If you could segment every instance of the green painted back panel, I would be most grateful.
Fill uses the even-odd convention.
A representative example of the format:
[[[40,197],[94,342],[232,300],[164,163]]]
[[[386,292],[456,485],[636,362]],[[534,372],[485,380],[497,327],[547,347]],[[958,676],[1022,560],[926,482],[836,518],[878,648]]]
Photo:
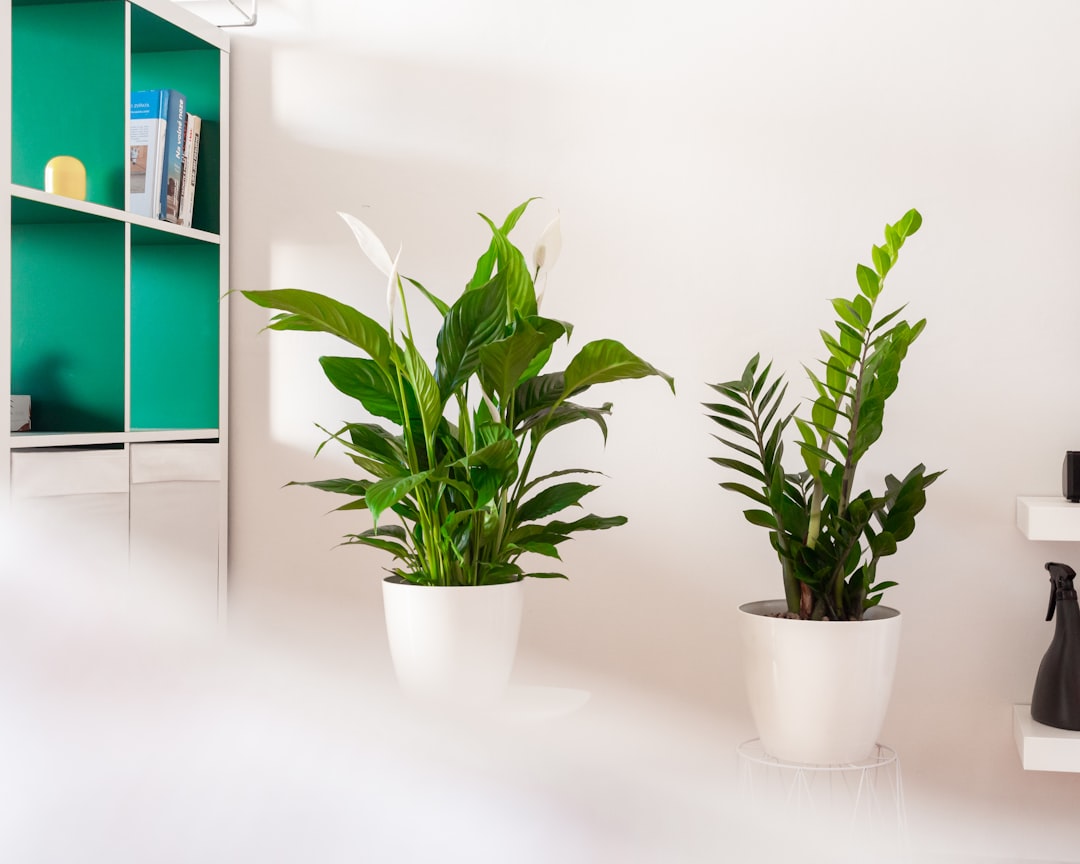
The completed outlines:
[[[12,178],[14,183],[43,190],[45,164],[55,155],[71,155],[81,160],[87,170],[87,200],[121,209],[124,205],[124,126],[129,97],[125,91],[125,48],[124,3],[119,0],[100,2],[15,6],[12,10],[12,132]]]
[[[132,247],[131,425],[135,429],[180,428],[218,428],[219,281],[219,246],[197,243],[188,245],[136,245]]]
[[[34,431],[122,431],[124,424],[124,225],[104,222],[97,224],[14,224],[12,230],[12,393],[31,395]]]

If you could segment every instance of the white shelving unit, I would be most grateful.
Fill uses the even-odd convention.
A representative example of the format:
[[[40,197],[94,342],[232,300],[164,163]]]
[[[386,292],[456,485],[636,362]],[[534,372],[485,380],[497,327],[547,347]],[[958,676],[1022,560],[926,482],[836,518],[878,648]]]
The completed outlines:
[[[0,521],[43,574],[50,571],[38,558],[47,537],[57,553],[54,565],[121,575],[142,588],[155,579],[171,589],[176,584],[209,621],[224,619],[227,598],[228,456],[228,275],[229,38],[217,28],[169,0],[0,0],[6,27],[0,38],[0,394],[31,396],[31,432],[0,427]],[[188,109],[204,119],[192,226],[180,226],[130,213],[129,93],[164,86],[186,93]],[[86,201],[67,198],[44,191],[44,165],[62,153],[80,159],[86,170]]]
[[[1017,498],[1017,526],[1028,539],[1042,541],[1080,541],[1080,503],[1072,503],[1060,497],[1034,497],[1029,496]]]
[[[1041,724],[1031,718],[1030,705],[1014,705],[1014,736],[1024,770],[1067,772],[1080,772],[1080,733],[1063,730]]]
[[[1080,733],[1051,727],[1038,723],[1031,718],[1030,704],[1014,705],[1013,720],[1014,736],[1023,769],[1035,771],[1080,772]],[[1080,542],[1080,503],[1072,503],[1060,497],[1034,496],[1017,497],[1016,519],[1019,530],[1030,540]]]

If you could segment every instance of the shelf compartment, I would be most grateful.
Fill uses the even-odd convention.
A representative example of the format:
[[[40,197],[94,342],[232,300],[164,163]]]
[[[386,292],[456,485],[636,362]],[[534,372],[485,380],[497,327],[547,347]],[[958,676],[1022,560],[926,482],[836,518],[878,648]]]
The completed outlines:
[[[132,6],[131,21],[131,87],[133,91],[155,89],[175,89],[186,95],[187,112],[199,115],[203,120],[192,224],[198,228],[215,234],[220,232],[221,96],[221,53],[218,48],[136,6]]]
[[[125,311],[124,288],[124,223],[96,220],[86,224],[14,224],[11,233],[12,346],[11,392],[31,395],[34,428],[38,430],[62,432],[117,431],[124,429],[124,333]]]
[[[131,246],[131,428],[214,428],[218,426],[219,376],[219,288],[220,248],[214,244],[168,244]]]
[[[1080,732],[1059,729],[1041,724],[1032,719],[1029,704],[1013,705],[1013,720],[1014,736],[1024,770],[1080,773]]]
[[[123,155],[127,95],[125,91],[125,7],[121,0],[77,3],[27,3],[13,6],[11,11],[12,43],[12,182],[43,190],[45,165],[55,155],[75,156],[84,164],[87,174],[87,200],[123,210],[125,184]]]
[[[1056,541],[1080,541],[1080,503],[1072,503],[1060,497],[1029,497],[1017,497],[1017,525],[1026,538],[1033,540]]]

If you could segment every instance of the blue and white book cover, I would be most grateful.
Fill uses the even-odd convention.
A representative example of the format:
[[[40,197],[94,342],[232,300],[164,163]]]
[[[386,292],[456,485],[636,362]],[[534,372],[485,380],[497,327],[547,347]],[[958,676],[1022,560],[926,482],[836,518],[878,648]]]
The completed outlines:
[[[185,136],[186,100],[184,94],[176,90],[167,90],[168,98],[166,137],[166,145],[161,193],[161,207],[159,217],[175,223],[179,217],[179,204],[183,166],[183,156]]]
[[[160,90],[143,90],[131,92],[129,122],[129,211],[152,218],[161,218],[160,208],[168,110],[167,92]]]

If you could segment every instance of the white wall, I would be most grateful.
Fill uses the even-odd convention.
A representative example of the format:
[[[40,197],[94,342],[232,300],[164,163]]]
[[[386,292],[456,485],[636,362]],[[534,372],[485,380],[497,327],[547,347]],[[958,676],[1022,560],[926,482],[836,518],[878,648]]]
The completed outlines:
[[[1080,447],[1078,260],[1080,236],[1080,6],[1070,2],[781,2],[576,2],[265,0],[257,28],[233,32],[232,283],[238,289],[297,287],[327,291],[379,316],[383,289],[334,211],[360,213],[394,250],[403,243],[402,270],[445,296],[455,296],[487,240],[477,209],[498,219],[527,196],[540,195],[515,235],[527,249],[556,209],[562,213],[565,252],[551,280],[545,313],[575,321],[575,344],[606,335],[619,339],[677,378],[676,399],[656,380],[615,385],[603,396],[616,402],[606,451],[594,435],[564,441],[584,450],[567,458],[610,474],[591,509],[630,516],[628,527],[577,540],[565,556],[570,582],[530,584],[521,656],[577,687],[612,681],[715,720],[723,751],[752,734],[738,677],[733,629],[736,604],[779,593],[779,574],[762,532],[741,521],[741,501],[717,488],[722,473],[706,459],[720,452],[699,404],[711,396],[705,382],[733,378],[756,350],[774,358],[804,392],[800,364],[821,356],[817,328],[831,326],[827,298],[854,292],[854,264],[866,261],[885,224],[917,206],[925,226],[906,246],[885,297],[929,324],[910,354],[865,479],[922,463],[949,471],[933,488],[918,531],[882,573],[901,582],[888,597],[905,615],[905,639],[885,738],[901,755],[914,840],[956,854],[1075,859],[1080,853],[1080,776],[1021,772],[1011,736],[1011,704],[1026,700],[1053,626],[1043,623],[1047,560],[1080,561],[1076,547],[1025,541],[1013,525],[1017,494],[1057,494],[1063,451]],[[334,502],[314,491],[278,488],[287,480],[329,477],[348,470],[339,456],[310,457],[321,438],[313,423],[336,424],[354,410],[325,384],[315,358],[335,346],[315,336],[259,333],[265,313],[233,297],[231,611],[234,623],[292,637],[297,649],[378,654],[383,649],[379,581],[386,561],[375,553],[330,547],[361,522],[323,514]]]

